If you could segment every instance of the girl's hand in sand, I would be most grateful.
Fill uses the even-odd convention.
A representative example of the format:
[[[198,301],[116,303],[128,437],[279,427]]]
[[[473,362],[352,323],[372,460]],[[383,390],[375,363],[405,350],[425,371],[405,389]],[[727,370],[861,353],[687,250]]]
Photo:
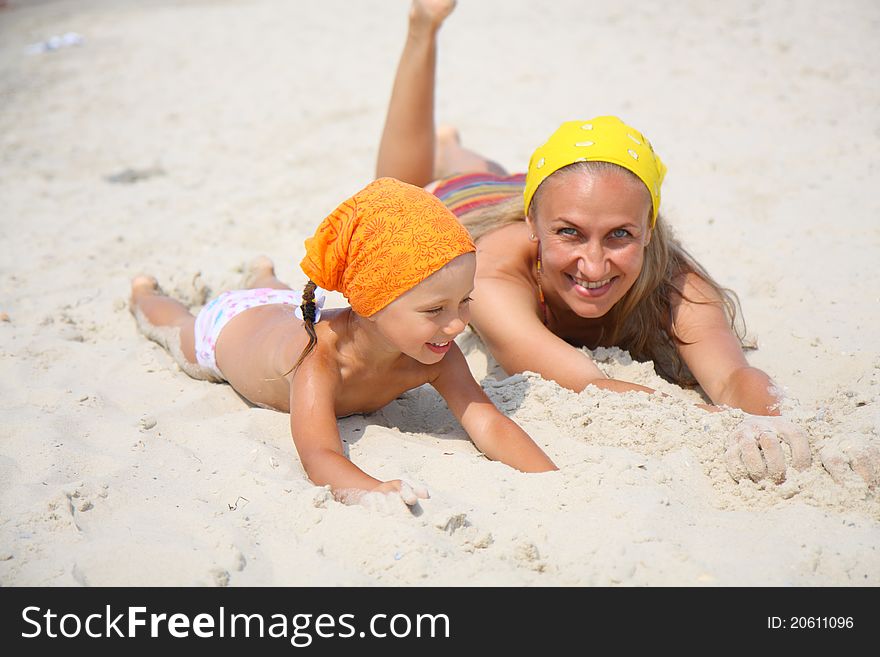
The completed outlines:
[[[402,501],[408,506],[412,506],[416,504],[419,499],[428,499],[430,496],[427,488],[421,485],[414,485],[402,480],[393,480],[382,483],[370,492],[390,494],[397,493]]]
[[[344,504],[351,505],[358,504],[373,510],[391,513],[403,506],[408,509],[414,507],[420,499],[428,499],[430,495],[426,487],[422,485],[414,485],[401,480],[392,480],[381,484],[371,489],[338,489],[333,493],[336,500]]]
[[[783,441],[790,447],[791,465],[797,470],[807,469],[811,462],[810,448],[805,432],[795,425],[779,417],[771,416],[750,416],[740,424],[728,441],[725,458],[729,474],[738,481],[746,476],[757,482],[769,476],[774,482],[779,483],[785,480],[786,468],[786,458],[782,446]]]
[[[823,466],[838,484],[842,484],[854,475],[858,475],[871,489],[880,485],[880,445],[861,435],[854,434],[843,436],[831,436],[826,438],[819,449],[819,456]]]

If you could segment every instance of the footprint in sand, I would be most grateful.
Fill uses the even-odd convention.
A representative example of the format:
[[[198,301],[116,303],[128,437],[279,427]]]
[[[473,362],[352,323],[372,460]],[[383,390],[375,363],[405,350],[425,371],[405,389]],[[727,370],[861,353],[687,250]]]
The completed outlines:
[[[542,560],[540,552],[537,546],[529,540],[524,540],[519,542],[514,546],[513,555],[517,564],[524,567],[537,572],[543,572],[547,566],[546,562]]]
[[[83,482],[79,482],[72,488],[65,490],[62,497],[57,498],[48,505],[50,520],[60,520],[57,511],[61,508],[68,515],[77,531],[85,531],[87,520],[86,514],[94,509],[96,500],[105,499],[109,493],[109,484],[96,485]]]
[[[425,502],[427,519],[425,523],[447,534],[456,540],[464,551],[471,552],[487,548],[495,542],[491,533],[473,525],[465,512],[461,512],[451,508],[435,508],[431,499]]]
[[[228,586],[234,573],[243,571],[247,564],[247,560],[241,550],[235,544],[219,544],[216,546],[217,552],[215,560],[219,565],[209,569],[207,576],[209,583],[214,586],[223,587]]]

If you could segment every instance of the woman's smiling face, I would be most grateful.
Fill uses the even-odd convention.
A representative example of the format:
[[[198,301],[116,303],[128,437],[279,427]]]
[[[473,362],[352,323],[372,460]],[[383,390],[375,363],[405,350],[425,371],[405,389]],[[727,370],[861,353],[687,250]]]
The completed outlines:
[[[645,248],[650,240],[649,220],[652,207],[651,197],[643,184],[623,171],[609,170],[591,172],[575,169],[555,173],[543,182],[531,205],[528,222],[532,232],[540,242],[542,265],[542,286],[549,303],[559,300],[581,318],[601,318],[621,299],[637,280],[643,265]]]

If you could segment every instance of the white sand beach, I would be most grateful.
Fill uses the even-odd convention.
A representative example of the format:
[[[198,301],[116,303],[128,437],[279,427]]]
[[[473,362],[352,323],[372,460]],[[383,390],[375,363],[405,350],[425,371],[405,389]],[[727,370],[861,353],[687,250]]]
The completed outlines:
[[[432,388],[415,389],[376,414],[346,418],[338,423],[352,460],[374,476],[424,482],[432,496],[416,508],[343,506],[305,477],[284,414],[250,406],[227,385],[189,379],[160,347],[140,334],[126,304],[131,277],[146,271],[196,311],[211,295],[237,286],[245,263],[261,253],[273,258],[280,279],[301,287],[303,242],[329,211],[371,179],[387,102],[407,26],[408,0],[289,2],[282,0],[9,0],[0,10],[0,549],[0,585],[439,586],[880,586],[880,496],[854,472],[835,481],[820,463],[819,450],[831,442],[851,451],[880,447],[880,195],[880,69],[872,63],[880,36],[880,4],[868,0],[700,2],[462,0],[440,33],[437,116],[459,128],[466,143],[516,171],[524,171],[532,150],[564,120],[616,113],[646,132],[668,166],[663,207],[679,238],[719,282],[738,292],[755,349],[747,357],[786,390],[785,413],[810,436],[814,463],[781,484],[734,481],[723,464],[725,442],[744,414],[735,410],[710,415],[693,405],[699,395],[668,383],[618,349],[594,354],[610,374],[662,390],[670,397],[589,389],[578,395],[531,374],[500,378],[474,333],[457,339],[489,395],[545,449],[561,471],[531,476],[482,458]]]

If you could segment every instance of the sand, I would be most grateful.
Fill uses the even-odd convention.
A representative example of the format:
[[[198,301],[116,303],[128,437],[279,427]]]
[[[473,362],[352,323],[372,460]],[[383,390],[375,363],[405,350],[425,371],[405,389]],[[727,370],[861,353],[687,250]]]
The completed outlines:
[[[377,413],[339,421],[351,459],[375,476],[424,482],[432,495],[412,513],[396,503],[345,507],[305,478],[282,413],[250,407],[228,386],[188,378],[162,349],[139,333],[126,305],[130,278],[145,270],[196,310],[211,295],[238,284],[244,263],[262,252],[275,259],[279,276],[298,287],[304,239],[336,204],[370,180],[396,62],[405,36],[407,2],[327,0],[306,5],[278,0],[212,0],[136,2],[11,0],[0,11],[0,536],[0,584],[50,586],[487,585],[880,586],[880,501],[853,472],[835,482],[817,458],[825,444],[880,445],[880,285],[880,201],[873,182],[880,170],[880,71],[871,63],[880,34],[880,5],[867,1],[611,3],[589,1],[463,0],[441,33],[437,118],[458,126],[466,142],[517,171],[561,120],[608,113],[621,115],[648,134],[669,167],[663,207],[683,242],[720,282],[738,291],[756,349],[747,356],[786,389],[785,412],[811,437],[813,465],[779,485],[732,480],[723,463],[724,446],[742,413],[705,414],[693,405],[698,395],[659,380],[652,368],[613,348],[595,354],[609,374],[662,389],[669,397],[565,390],[532,374],[502,377],[473,334],[458,338],[490,396],[534,437],[562,468],[557,474],[525,475],[480,456],[432,389],[416,389]],[[32,45],[69,32],[80,35],[47,52]]]

